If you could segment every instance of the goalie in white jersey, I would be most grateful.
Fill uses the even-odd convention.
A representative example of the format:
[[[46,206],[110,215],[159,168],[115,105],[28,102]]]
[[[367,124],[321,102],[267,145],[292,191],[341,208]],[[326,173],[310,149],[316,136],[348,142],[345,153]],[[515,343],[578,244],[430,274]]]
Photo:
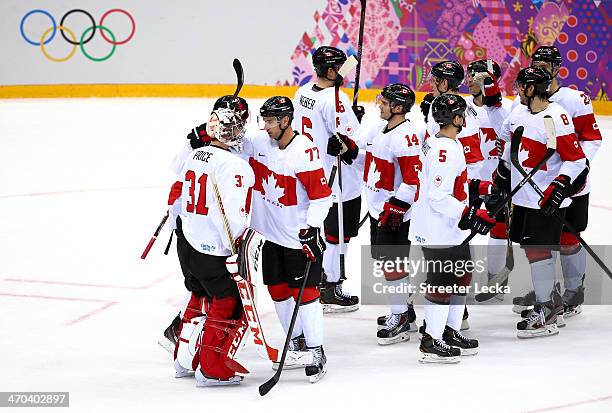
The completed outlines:
[[[431,118],[440,125],[440,131],[423,144],[422,170],[419,176],[419,186],[418,198],[412,209],[409,237],[413,244],[422,246],[427,270],[427,290],[425,294],[425,322],[421,331],[423,335],[420,346],[421,362],[459,363],[459,356],[477,354],[478,341],[463,336],[460,332],[465,305],[465,291],[459,288],[469,286],[472,273],[465,270],[470,259],[469,245],[461,245],[471,230],[485,235],[495,223],[486,211],[468,203],[467,167],[462,144],[457,139],[457,134],[462,130],[467,104],[461,96],[445,94],[436,98],[431,105]],[[449,287],[453,289],[452,294],[447,291]],[[448,261],[453,264],[449,271]]]
[[[340,252],[338,220],[338,198],[339,193],[338,176],[333,180],[332,190],[334,203],[324,223],[325,237],[327,247],[323,258],[324,279],[321,288],[321,301],[326,312],[345,312],[358,310],[359,297],[346,294],[342,288],[343,276],[340,270],[340,254],[346,254],[349,240],[357,235],[361,205],[361,171],[351,164],[359,151],[351,137],[355,135],[359,126],[359,122],[350,107],[350,102],[344,91],[339,91],[339,102],[336,106],[334,84],[341,78],[337,71],[348,58],[344,52],[334,47],[322,46],[317,49],[313,55],[313,63],[317,76],[317,82],[309,82],[298,89],[294,97],[295,107],[294,128],[313,142],[319,150],[325,176],[330,179],[332,169],[337,161],[337,155],[342,151],[342,189],[344,250]],[[345,142],[340,143],[339,137]]]
[[[267,238],[262,254],[262,263],[263,280],[274,302],[278,317],[286,333],[287,332],[303,279],[307,261],[312,261],[292,337],[290,349],[311,353],[306,366],[306,375],[316,382],[325,372],[325,355],[323,351],[323,314],[317,287],[320,281],[322,255],[325,245],[320,235],[320,229],[331,205],[331,192],[324,174],[319,149],[311,140],[293,130],[291,126],[294,110],[291,99],[281,96],[276,96],[267,100],[260,109],[260,122],[266,133],[255,135],[246,141],[244,151],[255,174],[255,182],[253,193],[253,212],[251,226]]]
[[[217,185],[227,218],[232,239],[239,239],[247,225],[249,193],[254,183],[254,175],[248,163],[233,152],[240,152],[244,133],[244,122],[239,112],[225,106],[214,111],[208,124],[207,135],[212,139],[210,144],[191,151],[185,158],[179,175],[181,182],[181,195],[174,203],[180,209],[177,231],[177,249],[186,287],[193,293],[184,316],[177,351],[180,357],[182,346],[189,347],[190,332],[195,328],[192,322],[198,313],[207,313],[199,345],[199,353],[190,365],[179,357],[175,361],[177,376],[188,375],[191,368],[195,369],[196,385],[201,386],[239,384],[242,377],[236,373],[246,371],[228,354],[233,341],[246,324],[238,290],[226,266],[226,260],[231,254],[232,248],[227,231],[223,223],[222,212],[214,194],[213,185]],[[207,311],[202,310],[206,304]]]
[[[556,146],[556,152],[534,176],[532,180],[543,192],[543,198],[529,185],[523,186],[513,197],[514,206],[510,234],[512,241],[519,243],[524,250],[529,261],[536,300],[536,306],[525,315],[525,319],[517,324],[517,337],[524,338],[558,334],[557,320],[562,320],[563,305],[554,301],[555,269],[552,251],[558,249],[561,237],[562,220],[571,201],[570,197],[580,191],[585,184],[588,168],[584,153],[578,142],[569,114],[559,105],[548,101],[548,92],[552,79],[549,73],[540,68],[528,67],[520,70],[516,79],[521,105],[514,109],[502,127],[502,135],[507,139],[520,126],[524,127],[518,158],[521,166],[528,172],[545,156],[547,137],[543,117],[550,116],[554,123]],[[505,163],[500,161],[497,177],[499,185],[510,191],[509,174],[513,188],[523,177],[513,163],[510,175],[504,167]],[[503,157],[505,162],[510,162],[509,147],[507,145]]]

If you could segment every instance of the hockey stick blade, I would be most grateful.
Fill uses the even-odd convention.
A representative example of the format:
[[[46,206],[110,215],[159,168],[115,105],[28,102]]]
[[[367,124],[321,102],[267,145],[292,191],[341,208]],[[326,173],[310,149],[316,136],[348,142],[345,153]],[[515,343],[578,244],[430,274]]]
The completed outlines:
[[[233,61],[233,67],[235,71],[237,79],[237,82],[236,89],[233,96],[237,97],[241,90],[244,83],[244,73],[242,65],[240,61],[236,58]]]
[[[557,144],[556,139],[556,134],[554,122],[550,115],[545,115],[543,120],[545,128],[547,139],[547,147],[557,150],[556,149]]]
[[[354,57],[356,56],[350,56],[340,68],[337,73],[344,78],[348,73],[356,67],[358,63],[356,58]]]

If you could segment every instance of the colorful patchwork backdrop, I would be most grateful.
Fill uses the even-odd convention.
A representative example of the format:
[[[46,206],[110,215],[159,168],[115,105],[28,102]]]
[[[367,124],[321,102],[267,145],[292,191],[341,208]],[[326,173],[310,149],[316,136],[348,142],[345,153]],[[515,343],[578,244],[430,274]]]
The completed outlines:
[[[529,63],[531,54],[539,45],[556,45],[562,53],[564,65],[559,75],[563,84],[588,92],[593,99],[608,100],[611,86],[607,76],[612,68],[609,44],[612,18],[612,0],[457,0],[438,2],[427,0],[368,0],[367,7],[360,86],[368,88],[381,88],[390,82],[406,82],[417,90],[428,91],[427,75],[432,65],[442,60],[456,60],[465,65],[473,59],[490,58],[500,63],[503,73],[501,85],[506,95],[513,95],[512,86],[517,72]],[[329,0],[325,9],[314,13],[313,26],[307,29],[291,56],[294,66],[291,78],[278,81],[278,85],[301,85],[312,79],[314,74],[311,64],[311,55],[320,45],[331,45],[356,55],[360,12],[360,0]],[[349,76],[349,83],[355,80]]]

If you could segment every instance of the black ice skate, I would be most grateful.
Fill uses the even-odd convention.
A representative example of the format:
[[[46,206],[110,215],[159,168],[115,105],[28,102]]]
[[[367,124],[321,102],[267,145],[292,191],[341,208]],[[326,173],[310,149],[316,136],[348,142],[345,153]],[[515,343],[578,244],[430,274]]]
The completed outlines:
[[[444,342],[453,347],[459,348],[461,356],[472,356],[477,354],[479,345],[478,340],[474,339],[470,339],[464,336],[459,332],[454,330],[450,327],[446,326],[443,334],[443,338]]]
[[[306,366],[305,370],[306,376],[308,376],[311,383],[315,383],[319,381],[325,375],[327,371],[325,366],[326,362],[326,357],[322,346],[318,346],[316,347],[309,347],[308,350],[312,355],[312,362],[310,366]]]
[[[579,314],[582,312],[581,306],[584,302],[584,287],[580,285],[576,291],[567,290],[566,289],[562,297],[562,301],[564,308],[564,317],[569,318]]]
[[[469,315],[467,308],[467,306],[465,306],[463,315],[462,322],[460,329],[462,331],[469,330],[470,326],[468,321]]]
[[[537,303],[529,313],[527,318],[517,323],[517,338],[531,338],[555,335],[559,333],[558,327],[556,323],[557,317],[555,306],[552,301],[544,303]]]
[[[339,313],[352,312],[358,310],[359,306],[359,298],[345,293],[342,288],[342,282],[335,283],[327,282],[321,283],[320,292],[320,301],[322,305],[324,313]]]
[[[408,316],[409,327],[408,332],[417,332],[417,326],[415,322],[416,320],[416,314],[414,308],[412,304],[408,304]],[[377,330],[381,330],[386,328],[387,319],[390,317],[390,313],[386,315],[380,316],[377,319]]]
[[[300,334],[299,336],[292,338],[289,344],[289,349],[286,355],[285,361],[283,369],[285,370],[303,368],[312,364],[313,362],[313,357],[311,352],[307,348],[304,335]],[[279,362],[273,362],[272,370],[278,370]]]
[[[461,349],[450,346],[442,340],[435,339],[423,330],[422,333],[423,335],[419,349],[420,353],[419,361],[422,363],[440,363],[451,364],[458,363],[460,360]]]
[[[162,337],[158,340],[158,344],[170,353],[173,354],[178,340],[178,329],[181,319],[180,312],[171,323],[164,331]]]
[[[409,341],[410,321],[409,322],[411,316],[409,311],[399,314],[392,314],[387,317],[385,326],[381,329],[377,331],[377,336],[378,344],[383,345],[388,345],[400,342]]]

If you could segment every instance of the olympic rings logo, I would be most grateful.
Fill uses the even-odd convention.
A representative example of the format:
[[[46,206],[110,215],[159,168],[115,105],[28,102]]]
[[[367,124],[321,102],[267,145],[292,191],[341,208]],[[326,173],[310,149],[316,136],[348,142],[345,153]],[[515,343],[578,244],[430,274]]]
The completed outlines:
[[[82,9],[73,9],[65,13],[61,19],[59,25],[57,25],[55,19],[48,11],[40,9],[34,9],[25,14],[21,19],[20,28],[21,35],[26,42],[34,46],[39,46],[44,56],[48,59],[55,62],[64,62],[71,58],[79,47],[83,55],[90,60],[96,62],[101,62],[109,59],[115,52],[116,46],[124,44],[128,42],[133,38],[136,28],[135,20],[130,13],[122,9],[112,9],[105,12],[97,25],[92,15],[88,12]],[[104,21],[111,13],[120,13],[126,15],[130,20],[132,27],[128,36],[122,40],[117,40],[114,34],[108,27],[104,26]],[[43,32],[38,42],[27,37],[24,30],[24,26],[27,19],[34,14],[41,14],[48,17],[51,21],[52,25]],[[98,29],[102,37],[105,41],[112,45],[111,51],[107,55],[100,57],[95,57],[86,51],[84,45],[91,41],[96,33]],[[66,18],[73,13],[83,13],[91,22],[91,26],[84,30],[78,41],[73,31],[64,25]],[[56,36],[58,29],[64,40],[73,46],[70,52],[65,57],[55,57],[50,55],[45,47]],[[50,32],[51,34],[47,39]]]

